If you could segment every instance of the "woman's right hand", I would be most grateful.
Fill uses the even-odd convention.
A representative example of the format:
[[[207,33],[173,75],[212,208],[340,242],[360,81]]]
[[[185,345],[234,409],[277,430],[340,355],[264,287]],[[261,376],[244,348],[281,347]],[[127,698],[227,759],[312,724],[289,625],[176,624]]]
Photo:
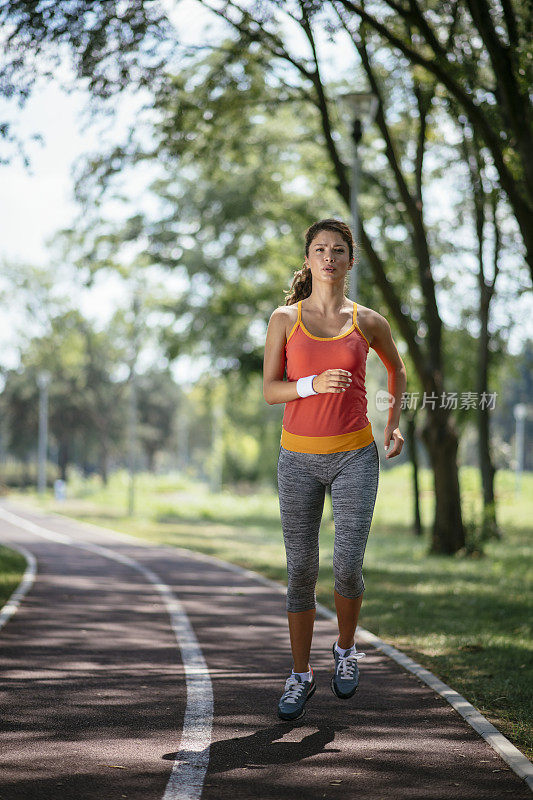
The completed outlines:
[[[313,388],[318,393],[339,393],[343,392],[350,386],[352,378],[349,371],[342,369],[328,369],[316,376],[313,380]]]

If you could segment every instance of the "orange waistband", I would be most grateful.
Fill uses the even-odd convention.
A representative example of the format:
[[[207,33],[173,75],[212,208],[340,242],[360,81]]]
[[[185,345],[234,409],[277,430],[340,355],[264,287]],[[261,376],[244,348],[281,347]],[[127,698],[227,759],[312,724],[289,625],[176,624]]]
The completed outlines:
[[[364,447],[371,443],[374,439],[370,422],[362,429],[342,434],[327,436],[305,436],[293,434],[285,430],[282,425],[282,430],[280,443],[285,449],[297,452],[312,453],[331,453],[347,451]]]

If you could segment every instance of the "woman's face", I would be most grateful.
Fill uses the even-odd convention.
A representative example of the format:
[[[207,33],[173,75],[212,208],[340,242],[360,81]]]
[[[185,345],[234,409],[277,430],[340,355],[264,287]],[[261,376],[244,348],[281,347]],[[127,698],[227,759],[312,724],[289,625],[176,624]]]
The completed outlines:
[[[339,233],[326,230],[318,232],[311,242],[306,262],[310,267],[313,280],[324,281],[334,283],[343,281],[352,264],[350,260],[348,244]]]

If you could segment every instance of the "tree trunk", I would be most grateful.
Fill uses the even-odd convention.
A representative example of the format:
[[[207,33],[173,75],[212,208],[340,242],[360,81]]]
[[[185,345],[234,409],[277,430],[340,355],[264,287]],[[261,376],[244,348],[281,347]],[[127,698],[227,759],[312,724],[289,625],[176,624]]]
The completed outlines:
[[[66,473],[67,467],[69,463],[69,452],[68,441],[62,440],[59,445],[58,458],[58,464],[60,471],[60,476],[61,480],[66,481],[67,479]]]
[[[22,482],[23,489],[29,486],[35,485],[37,481],[37,466],[35,469],[35,479],[33,478],[32,473],[32,464],[31,455],[28,455],[23,463]]]
[[[499,272],[500,232],[497,216],[497,193],[491,195],[492,223],[494,231],[493,278],[492,282],[487,282],[485,278],[482,243],[482,228],[478,223],[478,238],[479,242],[478,255],[479,266],[478,281],[480,298],[479,307],[480,330],[477,381],[478,398],[488,397],[490,358],[489,345],[490,341],[489,322],[490,304],[495,292],[495,283]],[[482,481],[483,499],[483,514],[481,536],[481,541],[501,538],[501,533],[497,525],[494,486],[495,469],[490,452],[490,413],[488,403],[478,403],[478,457]],[[484,215],[484,204],[482,210]]]
[[[99,472],[103,485],[106,486],[108,485],[108,454],[107,449],[104,445],[101,449],[100,454]]]
[[[448,412],[438,408],[434,410],[428,407],[426,421],[422,430],[422,437],[429,454],[434,475],[435,511],[430,552],[437,554],[452,554],[465,547],[465,533],[462,520],[459,478],[457,460],[458,438],[453,421]]]
[[[154,449],[145,447],[145,453],[147,460],[147,470],[150,474],[155,472],[155,457],[158,449]]]
[[[483,499],[482,540],[501,539],[501,532],[498,526],[496,516],[496,507],[494,491],[494,479],[496,471],[491,458],[489,443],[490,439],[489,428],[489,412],[487,408],[477,410],[479,414],[478,431],[478,446],[479,460],[482,482]]]
[[[478,456],[482,482],[483,500],[482,541],[502,537],[497,524],[494,485],[495,468],[490,454],[490,421],[488,404],[479,403],[477,411],[478,425]],[[480,320],[481,328],[478,363],[478,398],[488,395],[489,350],[488,346],[489,340],[488,326],[489,306],[492,293],[483,285],[481,296],[480,309]]]
[[[418,458],[416,446],[416,434],[415,413],[406,412],[406,425],[407,439],[409,456],[412,464],[413,491],[414,507],[413,511],[414,515],[414,522],[413,529],[416,536],[421,536],[423,532],[422,528],[420,510],[419,484],[418,475]]]

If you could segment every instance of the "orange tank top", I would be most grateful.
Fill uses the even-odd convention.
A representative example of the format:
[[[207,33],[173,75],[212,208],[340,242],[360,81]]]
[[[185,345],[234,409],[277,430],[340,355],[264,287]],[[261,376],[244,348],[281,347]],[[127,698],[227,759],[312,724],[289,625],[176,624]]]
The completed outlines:
[[[366,360],[369,349],[369,343],[357,325],[357,304],[354,303],[352,325],[348,331],[336,337],[318,337],[311,334],[304,326],[301,314],[301,301],[299,301],[297,320],[288,337],[285,347],[286,368],[288,381],[296,381],[300,378],[312,374],[319,374],[327,369],[339,368],[351,371],[352,383],[343,393],[320,393],[286,402],[282,424],[281,445],[286,449],[298,452],[313,453],[330,453],[348,451],[366,446],[374,440],[371,425],[367,417],[367,406],[365,382]]]

